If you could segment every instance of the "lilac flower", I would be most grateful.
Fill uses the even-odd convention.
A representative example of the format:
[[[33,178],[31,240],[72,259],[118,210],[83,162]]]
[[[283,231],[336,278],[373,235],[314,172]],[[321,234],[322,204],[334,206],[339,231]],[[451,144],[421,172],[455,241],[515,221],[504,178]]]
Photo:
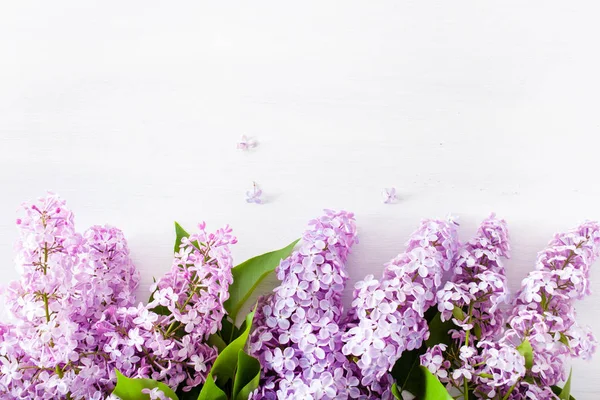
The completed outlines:
[[[503,327],[503,319],[501,307],[508,293],[504,271],[501,259],[509,256],[509,247],[506,223],[492,215],[483,221],[474,239],[465,244],[459,249],[456,260],[452,268],[453,275],[436,293],[438,310],[442,321],[451,319],[456,327],[449,332],[454,342],[449,346],[443,345],[435,346],[421,357],[421,363],[437,375],[441,382],[465,392],[476,386],[478,391],[494,397],[497,387],[506,385],[508,381],[514,383],[524,375],[524,359],[515,348],[510,346],[494,347],[490,341],[500,333]]]
[[[478,339],[495,337],[502,328],[502,311],[500,306],[505,302],[508,292],[504,268],[501,262],[501,258],[509,258],[509,246],[506,222],[498,219],[492,214],[489,218],[483,221],[475,238],[463,246],[459,251],[457,259],[453,269],[454,275],[437,294],[438,306],[443,321],[454,317],[453,321],[466,332],[472,330],[476,325]],[[463,319],[458,319],[454,308],[464,310]]]
[[[149,389],[150,388],[145,388],[141,390],[141,393],[149,395],[150,400],[166,400],[170,398],[166,396],[164,392],[157,388]]]
[[[439,344],[433,346],[426,351],[426,353],[420,356],[420,364],[425,367],[428,368],[431,373],[436,375],[442,380],[447,381],[448,375],[448,370],[451,364],[448,360],[445,360],[443,353],[447,350],[447,345],[443,344]]]
[[[360,385],[357,368],[340,352],[342,344],[340,324],[343,312],[341,297],[348,276],[344,266],[352,245],[357,242],[355,225],[353,215],[345,212],[326,211],[325,215],[309,222],[310,227],[304,234],[301,246],[289,257],[281,262],[276,271],[281,282],[272,295],[261,300],[255,319],[258,325],[252,333],[250,351],[260,360],[263,367],[263,375],[260,388],[250,397],[254,399],[316,399],[367,398],[368,391]],[[373,398],[389,398],[389,387],[379,389],[385,395]]]
[[[394,203],[397,199],[397,192],[395,187],[390,187],[392,188],[384,188],[382,192],[383,201],[385,204],[389,204]]]
[[[589,266],[600,256],[600,225],[593,222],[586,222],[574,230],[556,235],[547,248],[538,254],[535,271],[531,272],[522,282],[522,287],[517,295],[511,315],[508,321],[510,328],[504,332],[502,342],[516,347],[525,340],[529,341],[533,349],[533,366],[527,372],[526,377],[535,381],[543,390],[566,379],[565,365],[568,358],[574,356],[589,358],[595,349],[595,340],[589,330],[580,327],[575,320],[573,301],[582,298],[589,293]],[[521,398],[532,393],[539,394],[537,389],[530,385],[523,378],[514,388],[510,398]],[[508,393],[510,388],[503,388]]]
[[[255,139],[250,138],[245,135],[243,135],[240,140],[237,144],[237,149],[239,149],[245,151],[249,150],[256,147],[257,143]]]
[[[263,201],[261,197],[262,195],[262,191],[254,181],[253,183],[253,187],[251,191],[247,191],[246,194],[246,200],[248,203],[252,203],[261,204]]]
[[[487,392],[492,398],[497,392],[497,388],[502,387],[510,387],[518,382],[526,373],[525,366],[525,360],[515,347],[502,343],[496,343],[484,340],[479,342],[477,346],[481,349],[481,357],[480,358],[482,366],[477,371],[481,385],[477,388],[483,392]]]
[[[141,304],[136,307],[109,309],[97,326],[109,340],[104,350],[110,357],[110,363],[128,377],[150,378],[161,381],[174,389],[183,384],[183,390],[187,392],[204,381],[217,354],[215,349],[206,344],[208,337],[219,330],[225,313],[223,304],[229,297],[228,288],[233,280],[231,271],[232,261],[229,245],[237,242],[228,226],[213,233],[206,233],[204,224],[199,224],[200,232],[182,239],[179,251],[175,255],[171,270],[152,286],[153,300],[146,306]],[[130,349],[135,348],[136,363],[128,362],[129,357],[119,356]],[[168,309],[169,315],[157,314],[153,309],[159,305]]]
[[[183,240],[170,271],[154,285],[154,302],[134,306],[134,293],[138,284],[138,274],[129,256],[129,252],[123,233],[114,228],[94,226],[81,235],[75,232],[72,214],[58,197],[50,195],[36,204],[24,206],[24,216],[18,220],[20,239],[17,245],[16,263],[22,273],[19,281],[12,283],[4,292],[13,322],[0,324],[0,398],[99,399],[111,392],[115,383],[115,367],[127,376],[149,378],[161,381],[174,388],[181,387],[185,392],[202,383],[216,356],[216,350],[206,344],[206,339],[220,328],[225,311],[222,303],[228,298],[228,288],[232,281],[232,259],[229,246],[237,241],[228,226],[213,233],[207,233],[202,223],[199,232]],[[159,305],[168,309],[171,315],[160,315],[155,309]]]
[[[355,286],[353,306],[355,310],[342,337],[343,342],[342,353],[355,359],[362,376],[361,383],[366,386],[376,385],[383,379],[389,379],[388,373],[404,351],[418,348],[429,335],[427,322],[424,316],[425,311],[436,303],[434,293],[441,284],[444,272],[450,270],[457,248],[457,239],[455,225],[436,220],[428,220],[423,222],[417,231],[412,234],[407,244],[407,250],[387,264],[381,281],[375,279],[371,274]]]
[[[94,322],[107,308],[130,305],[138,282],[138,276],[129,257],[127,245],[121,231],[110,227],[92,227],[82,235],[75,232],[73,215],[62,200],[50,193],[35,204],[24,204],[22,210],[24,215],[16,221],[20,236],[17,246],[16,263],[21,273],[21,280],[11,283],[4,293],[13,321],[1,329],[0,358],[4,361],[0,376],[0,397],[23,398],[98,398],[99,393],[106,393],[113,384],[112,369],[108,365],[104,356],[98,352],[105,340],[94,328]]]

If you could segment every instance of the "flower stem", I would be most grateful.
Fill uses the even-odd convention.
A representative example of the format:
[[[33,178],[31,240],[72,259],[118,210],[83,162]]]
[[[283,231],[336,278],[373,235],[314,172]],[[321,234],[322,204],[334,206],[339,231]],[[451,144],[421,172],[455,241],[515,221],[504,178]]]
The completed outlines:
[[[44,300],[44,305],[46,320],[46,322],[50,322],[50,316],[48,302],[48,295],[45,293],[43,293],[42,296],[43,302]]]
[[[469,391],[468,383],[466,377],[463,377],[464,395],[464,400],[468,400],[469,396],[469,394],[468,389]],[[472,301],[469,305],[468,316],[468,322],[466,323],[470,324],[472,321],[473,306],[473,302]],[[470,329],[466,331],[465,336],[465,346],[469,346],[469,343]]]
[[[43,292],[42,296],[44,303],[45,317],[46,315],[46,322],[50,322],[50,317],[48,301],[48,294]],[[43,272],[45,276],[47,272],[48,252],[48,247],[46,242],[44,245],[44,253]]]
[[[515,388],[519,380],[517,380],[510,388],[509,390],[502,399],[502,400],[506,400],[510,397],[509,396]]]

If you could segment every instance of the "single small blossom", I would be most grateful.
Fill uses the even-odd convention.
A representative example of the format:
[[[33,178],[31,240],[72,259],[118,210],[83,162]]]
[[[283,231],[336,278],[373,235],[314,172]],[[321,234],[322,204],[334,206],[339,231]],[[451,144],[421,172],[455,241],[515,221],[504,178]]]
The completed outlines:
[[[258,142],[254,139],[246,136],[247,135],[242,135],[241,139],[240,140],[237,144],[237,149],[244,151],[247,151],[256,147]]]
[[[149,395],[150,400],[166,400],[170,398],[162,391],[158,388],[154,388],[150,389],[149,388],[145,388],[141,390],[141,393]]]
[[[262,191],[255,182],[253,182],[253,186],[251,190],[246,192],[246,202],[259,204],[263,203],[262,195]]]
[[[390,187],[392,188],[384,188],[382,192],[383,202],[386,204],[390,204],[396,202],[397,198],[397,192],[395,187]]]

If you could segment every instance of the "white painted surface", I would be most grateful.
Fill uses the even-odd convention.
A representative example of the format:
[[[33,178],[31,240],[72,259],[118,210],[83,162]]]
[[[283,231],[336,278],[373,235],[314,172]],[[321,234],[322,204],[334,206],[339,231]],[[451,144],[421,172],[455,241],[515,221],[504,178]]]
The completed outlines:
[[[382,269],[382,264],[397,253],[420,218],[459,214],[464,240],[475,231],[478,222],[493,210],[509,221],[515,255],[509,263],[509,277],[513,289],[532,267],[536,254],[555,232],[571,227],[584,219],[600,219],[600,189],[598,171],[600,60],[598,48],[600,2],[532,1],[472,1],[348,2],[154,2],[3,2],[0,14],[0,250],[1,284],[17,277],[12,266],[12,244],[16,237],[14,210],[21,202],[53,189],[67,199],[81,229],[96,223],[112,223],[125,231],[145,285],[169,268],[173,219],[189,227],[203,219],[212,227],[230,222],[240,239],[234,250],[236,261],[286,244],[300,234],[308,220],[326,207],[356,211],[362,239],[348,264],[353,280]],[[598,399],[599,357],[590,363],[575,362],[574,393],[579,400]],[[580,319],[600,334],[600,272],[593,272],[595,295],[579,304]],[[270,199],[263,207],[244,203],[244,193],[256,179]],[[246,155],[234,148],[243,133],[255,136],[261,145]],[[381,205],[380,190],[395,185],[403,198],[395,205]]]

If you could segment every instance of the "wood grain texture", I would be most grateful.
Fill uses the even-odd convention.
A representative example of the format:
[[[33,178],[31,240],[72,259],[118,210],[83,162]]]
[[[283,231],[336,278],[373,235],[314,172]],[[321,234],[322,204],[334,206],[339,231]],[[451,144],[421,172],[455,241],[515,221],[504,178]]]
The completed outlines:
[[[463,1],[295,2],[80,2],[75,0],[58,2],[4,2],[0,16],[0,235],[1,285],[18,276],[12,267],[15,207],[52,189],[68,200],[81,230],[93,224],[110,223],[124,230],[145,286],[169,268],[173,237],[172,222],[176,219],[190,229],[203,219],[213,228],[230,222],[240,239],[233,252],[237,261],[280,247],[299,236],[307,221],[325,207],[355,211],[362,237],[349,262],[352,283],[368,273],[379,273],[384,263],[402,250],[402,245],[422,217],[443,217],[450,211],[460,216],[463,240],[473,234],[479,221],[493,211],[509,221],[514,255],[508,264],[511,287],[515,290],[554,231],[566,230],[584,219],[600,219],[600,186],[597,179],[600,118],[598,114],[600,55],[596,49],[600,28],[596,21],[600,4],[592,1]],[[592,362],[575,362],[573,393],[579,400],[598,399],[599,357]],[[593,271],[593,296],[578,305],[580,319],[600,335],[600,273]],[[263,187],[269,202],[261,206],[245,204],[244,193],[255,179]],[[255,136],[260,146],[250,153],[241,153],[234,148],[241,134]],[[380,203],[381,188],[396,185],[402,199],[392,206]]]

